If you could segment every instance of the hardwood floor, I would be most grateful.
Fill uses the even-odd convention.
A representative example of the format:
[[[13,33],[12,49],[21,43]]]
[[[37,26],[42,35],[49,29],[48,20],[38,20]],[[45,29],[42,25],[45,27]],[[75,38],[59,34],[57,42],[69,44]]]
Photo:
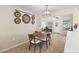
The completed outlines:
[[[52,35],[52,40],[50,46],[46,49],[45,43],[43,46],[41,50],[41,53],[63,53],[64,52],[65,40],[65,36],[63,35],[58,34],[54,33]],[[33,47],[32,45],[30,52],[28,48],[29,46],[29,42],[28,42],[26,43],[25,43],[21,45],[16,47],[4,52],[5,53],[33,53],[34,48]],[[36,53],[39,53],[40,52],[39,47],[38,45],[36,48]]]

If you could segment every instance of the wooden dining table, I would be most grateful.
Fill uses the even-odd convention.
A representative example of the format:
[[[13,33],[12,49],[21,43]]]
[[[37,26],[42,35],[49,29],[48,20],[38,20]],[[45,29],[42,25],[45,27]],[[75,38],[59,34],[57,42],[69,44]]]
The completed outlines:
[[[32,35],[39,38],[46,37],[48,33],[51,34],[49,32],[43,31],[39,31],[31,33],[34,34]]]
[[[44,34],[41,32],[34,32],[33,35],[39,37],[40,37]]]

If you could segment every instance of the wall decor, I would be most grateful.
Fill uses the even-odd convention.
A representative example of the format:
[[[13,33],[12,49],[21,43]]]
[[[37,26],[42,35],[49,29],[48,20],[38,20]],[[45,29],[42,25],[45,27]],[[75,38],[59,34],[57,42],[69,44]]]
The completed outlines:
[[[22,21],[27,24],[28,23],[30,22],[30,16],[28,14],[24,14],[22,17]]]
[[[14,15],[16,18],[15,17],[14,21],[16,24],[20,24],[21,22],[21,21],[26,24],[30,23],[31,21],[31,24],[35,24],[35,15],[34,15],[30,13],[19,10],[15,9]]]
[[[35,24],[35,16],[33,14],[31,18],[32,18],[32,19],[31,23],[34,24]]]
[[[21,23],[21,19],[19,18],[15,18],[14,21],[16,24],[20,24]]]
[[[55,27],[58,27],[58,22],[56,22],[55,25]]]
[[[74,29],[77,29],[78,25],[79,24],[74,24]]]
[[[21,14],[17,9],[14,13],[15,17],[21,17]]]

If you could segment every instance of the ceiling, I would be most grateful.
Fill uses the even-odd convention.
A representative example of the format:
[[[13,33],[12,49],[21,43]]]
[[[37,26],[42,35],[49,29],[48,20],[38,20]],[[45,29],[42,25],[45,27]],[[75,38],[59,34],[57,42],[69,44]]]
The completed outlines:
[[[25,9],[29,10],[34,13],[38,14],[42,13],[42,10],[43,12],[46,8],[46,6],[44,5],[20,5],[20,7],[27,8]],[[79,7],[78,5],[48,5],[48,9],[52,12],[64,9],[75,7]]]

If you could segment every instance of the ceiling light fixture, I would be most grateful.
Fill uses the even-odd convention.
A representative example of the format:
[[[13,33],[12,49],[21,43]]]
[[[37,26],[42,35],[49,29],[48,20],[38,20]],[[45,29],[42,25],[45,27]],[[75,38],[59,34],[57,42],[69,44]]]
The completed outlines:
[[[47,16],[45,17],[50,16],[51,16],[50,10],[48,9],[48,5],[45,5],[46,9],[43,11],[43,15],[41,16]]]

